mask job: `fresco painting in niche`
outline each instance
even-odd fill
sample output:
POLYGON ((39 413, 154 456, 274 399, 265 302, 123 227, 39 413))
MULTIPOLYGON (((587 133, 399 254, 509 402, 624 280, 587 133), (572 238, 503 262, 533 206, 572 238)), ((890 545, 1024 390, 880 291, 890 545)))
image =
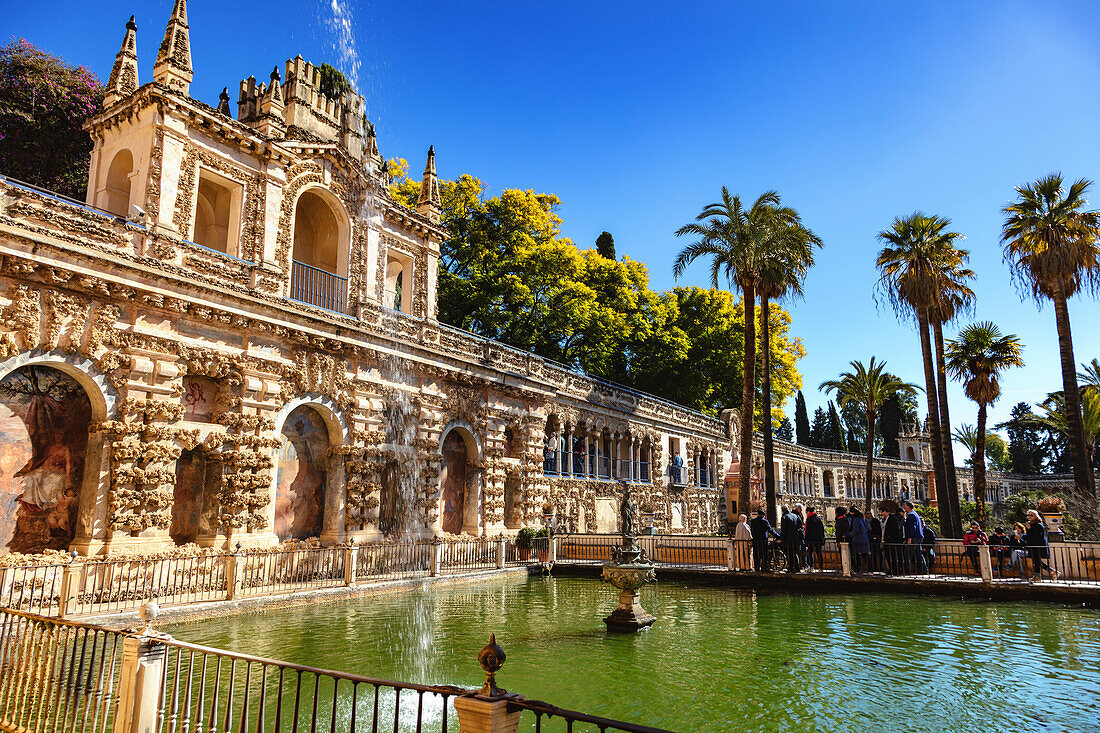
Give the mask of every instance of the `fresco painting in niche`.
POLYGON ((441 524, 444 533, 457 534, 462 532, 466 489, 467 455, 465 442, 457 431, 452 430, 444 441, 442 449, 443 456, 441 524))
POLYGON ((316 537, 321 534, 329 448, 328 429, 321 417, 314 409, 304 405, 297 408, 286 418, 282 430, 282 445, 279 451, 275 513, 275 534, 280 541, 316 537))
POLYGON ((185 377, 183 382, 184 390, 182 398, 184 409, 184 419, 200 422, 209 422, 213 420, 214 404, 217 391, 215 382, 211 378, 192 376, 185 377))
POLYGON ((75 535, 76 513, 91 414, 90 402, 83 388, 70 376, 53 368, 38 366, 20 367, 0 380, 0 552, 34 553, 49 549, 66 550, 75 535))

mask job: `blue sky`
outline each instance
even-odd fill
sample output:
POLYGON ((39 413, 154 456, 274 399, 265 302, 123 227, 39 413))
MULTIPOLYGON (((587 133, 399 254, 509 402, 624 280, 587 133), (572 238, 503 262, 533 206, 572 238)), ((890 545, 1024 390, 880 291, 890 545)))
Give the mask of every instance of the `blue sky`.
MULTIPOLYGON (((1100 178, 1100 5, 1088 2, 879 2, 815 3, 497 2, 239 1, 191 0, 189 8, 195 75, 192 94, 209 102, 250 74, 265 80, 272 67, 299 53, 316 63, 327 59, 356 76, 385 155, 407 157, 418 171, 429 143, 436 146, 440 175, 476 174, 496 191, 514 186, 559 194, 566 235, 587 247, 603 229, 613 232, 619 252, 648 263, 653 288, 672 287, 671 262, 682 243, 671 234, 727 186, 748 198, 774 187, 826 241, 801 302, 792 305, 794 334, 804 339, 808 357, 801 363, 809 409, 825 401, 815 387, 854 359, 883 358, 907 380, 923 383, 916 332, 874 301, 876 233, 898 215, 920 209, 950 217, 966 239, 978 277, 976 319, 991 319, 1026 342, 1027 367, 1007 374, 993 420, 1004 419, 1016 400, 1036 401, 1061 385, 1052 308, 1021 300, 1000 257, 1000 212, 1017 185, 1056 169, 1071 177, 1100 178)), ((172 0, 53 1, 47 18, 39 4, 0 0, 2 27, 107 77, 129 13, 137 13, 141 81, 148 80, 172 0)), ((1077 362, 1100 356, 1099 301, 1077 297, 1071 303, 1077 362)), ((952 415, 955 424, 974 421, 974 409, 953 386, 952 415)), ((706 285, 702 266, 690 270, 682 282, 706 285)))

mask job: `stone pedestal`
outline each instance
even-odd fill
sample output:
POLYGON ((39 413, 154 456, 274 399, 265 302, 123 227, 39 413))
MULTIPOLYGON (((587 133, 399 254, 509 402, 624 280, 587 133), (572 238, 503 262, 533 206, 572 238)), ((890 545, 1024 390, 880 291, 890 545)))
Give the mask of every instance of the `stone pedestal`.
POLYGON ((488 699, 478 696, 454 698, 453 704, 459 720, 459 733, 516 733, 522 710, 509 712, 507 699, 488 699))
POLYGON ((626 633, 636 632, 652 625, 656 620, 655 616, 648 613, 638 601, 639 593, 635 590, 621 590, 618 607, 608 616, 603 619, 609 632, 626 633))

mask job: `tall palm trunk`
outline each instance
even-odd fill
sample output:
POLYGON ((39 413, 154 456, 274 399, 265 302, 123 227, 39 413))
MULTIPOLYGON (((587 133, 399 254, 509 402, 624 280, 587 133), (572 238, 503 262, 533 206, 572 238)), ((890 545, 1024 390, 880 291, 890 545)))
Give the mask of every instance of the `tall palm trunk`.
POLYGON ((767 295, 761 294, 761 348, 763 352, 762 367, 762 411, 764 416, 763 423, 763 442, 765 473, 765 497, 768 519, 771 524, 777 523, 776 508, 776 484, 774 466, 773 430, 771 416, 771 372, 770 349, 770 301, 767 295))
POLYGON ((755 399, 755 345, 756 340, 755 327, 755 287, 751 282, 742 286, 745 324, 744 331, 744 372, 741 419, 740 452, 738 506, 734 518, 739 513, 750 513, 750 483, 753 440, 753 418, 755 399))
POLYGON ((939 404, 932 353, 927 313, 923 309, 917 314, 925 376, 925 390, 928 407, 928 416, 930 435, 930 451, 932 455, 934 478, 940 515, 941 533, 945 534, 950 524, 951 504, 942 501, 945 484, 944 464, 940 439, 939 404))
POLYGON ((987 407, 985 402, 979 402, 977 421, 977 435, 975 441, 975 446, 971 461, 973 469, 975 499, 977 514, 977 521, 984 526, 986 511, 986 466, 984 453, 986 440, 987 407))
POLYGON ((1086 446, 1080 400, 1080 394, 1076 378, 1076 371, 1067 301, 1060 288, 1053 299, 1054 303, 1063 382, 1063 388, 1069 432, 1068 440, 1072 458, 1075 484, 1078 491, 1088 498, 1097 494, 1086 446))
POLYGON ((865 482, 866 491, 865 504, 865 513, 869 522, 872 515, 872 483, 873 477, 874 437, 875 418, 873 414, 868 411, 867 416, 867 434, 869 437, 867 441, 867 452, 865 482))
POLYGON ((962 537, 962 525, 961 506, 955 462, 953 452, 951 425, 947 392, 947 381, 942 324, 937 318, 932 323, 935 341, 940 417, 940 436, 943 447, 943 457, 948 498, 951 504, 951 532, 946 536, 956 538, 962 537))

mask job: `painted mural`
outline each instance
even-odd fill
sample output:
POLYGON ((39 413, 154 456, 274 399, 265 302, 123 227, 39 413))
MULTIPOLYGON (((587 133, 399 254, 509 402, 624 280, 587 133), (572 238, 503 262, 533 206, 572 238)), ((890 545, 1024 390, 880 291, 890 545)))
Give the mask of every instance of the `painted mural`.
POLYGON ((322 530, 323 514, 329 447, 328 430, 320 415, 309 406, 299 406, 286 418, 282 431, 282 445, 279 451, 275 511, 275 534, 279 540, 300 539, 319 536, 322 530))
POLYGON ((467 454, 464 440, 455 430, 448 434, 442 446, 443 460, 443 470, 441 478, 442 490, 441 525, 444 532, 454 534, 461 533, 464 521, 464 509, 466 497, 467 454))
POLYGON ((49 367, 28 366, 19 368, 0 380, 0 552, 34 553, 49 549, 67 549, 75 534, 76 513, 91 413, 90 402, 83 388, 67 374, 49 367))
POLYGON ((183 381, 184 392, 182 396, 182 401, 184 408, 184 419, 201 422, 208 422, 212 420, 217 389, 213 380, 205 377, 188 375, 183 381))

